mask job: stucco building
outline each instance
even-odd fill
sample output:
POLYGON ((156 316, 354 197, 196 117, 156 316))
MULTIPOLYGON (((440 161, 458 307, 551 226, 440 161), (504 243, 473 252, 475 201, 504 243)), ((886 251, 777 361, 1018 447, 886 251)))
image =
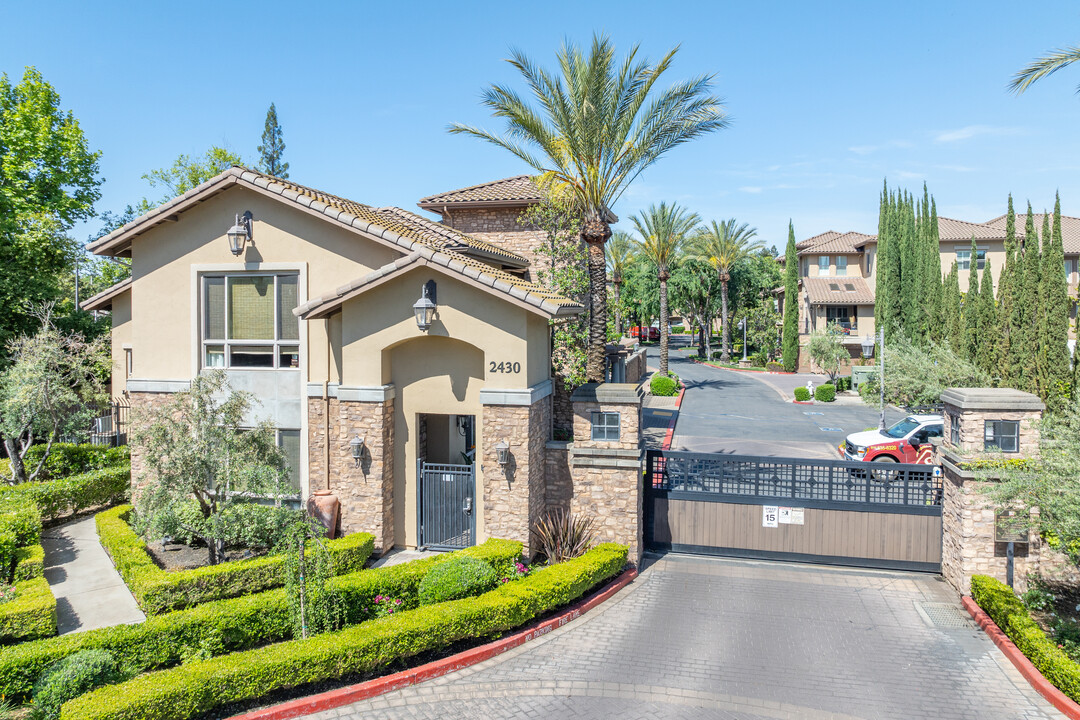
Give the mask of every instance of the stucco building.
MULTIPOLYGON (((514 178, 425 199, 420 206, 440 209, 447 225, 396 207, 376 208, 236 166, 92 244, 94 254, 131 258, 132 277, 83 303, 87 310, 112 310, 113 393, 127 395, 133 410, 154 406, 207 370, 223 369, 234 388, 252 392, 258 401, 252 421, 269 418, 291 463, 298 498, 329 490, 340 502, 342 531, 373 531, 379 551, 395 546, 453 547, 497 536, 529 541, 529 528, 551 505, 574 506, 574 479, 564 447, 553 457, 547 446, 551 438, 552 387, 549 321, 581 312, 581 305, 546 290, 531 279, 536 234, 510 222, 539 197, 529 178, 514 178), (435 307, 425 323, 424 302, 435 307)), ((600 406, 583 412, 584 433, 594 421, 615 430, 612 436, 581 438, 579 453, 610 443, 614 454, 640 455, 639 404, 620 395, 613 412, 600 406)), ((136 448, 133 459, 133 478, 142 470, 136 448)), ((599 513, 581 497, 577 509, 599 513)), ((606 539, 637 542, 614 531, 606 539)))

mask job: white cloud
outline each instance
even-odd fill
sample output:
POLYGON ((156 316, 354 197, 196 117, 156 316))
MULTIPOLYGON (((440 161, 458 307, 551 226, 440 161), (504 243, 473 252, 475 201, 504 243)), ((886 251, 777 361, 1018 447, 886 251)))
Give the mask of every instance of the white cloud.
POLYGON ((911 148, 915 145, 909 141, 899 140, 892 140, 878 145, 862 145, 849 147, 848 150, 859 155, 864 156, 871 154, 883 149, 900 148, 911 148))
POLYGON ((762 192, 763 188, 759 186, 744 186, 739 188, 740 191, 745 193, 758 194, 762 192))
POLYGON ((939 132, 935 137, 935 142, 942 143, 956 142, 982 136, 997 136, 1022 134, 1023 130, 1019 128, 983 125, 969 125, 958 129, 939 132))

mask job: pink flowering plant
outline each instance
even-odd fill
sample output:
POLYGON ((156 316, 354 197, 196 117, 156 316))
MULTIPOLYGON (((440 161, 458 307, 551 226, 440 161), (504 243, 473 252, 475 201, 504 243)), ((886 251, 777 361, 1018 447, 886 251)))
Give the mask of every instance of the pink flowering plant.
POLYGON ((504 577, 500 579, 500 583, 506 583, 515 580, 521 579, 529 575, 530 567, 519 561, 514 563, 514 574, 511 576, 504 577))
POLYGON ((0 582, 0 604, 13 600, 16 595, 16 590, 14 584, 9 584, 4 582, 0 582))
POLYGON ((404 610, 403 603, 400 598, 394 598, 380 594, 375 596, 373 605, 371 609, 373 619, 391 616, 397 611, 404 610))

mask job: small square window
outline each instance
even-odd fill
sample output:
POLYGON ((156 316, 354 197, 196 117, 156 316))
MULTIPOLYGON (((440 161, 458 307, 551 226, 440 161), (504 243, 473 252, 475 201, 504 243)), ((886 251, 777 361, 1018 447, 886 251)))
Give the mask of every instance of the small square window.
POLYGON ((616 412, 592 412, 591 416, 592 432, 591 436, 593 440, 606 441, 618 441, 620 438, 620 414, 616 412))
POLYGON ((958 416, 950 416, 950 441, 953 446, 958 447, 960 446, 960 420, 958 416))
POLYGON ((984 422, 984 449, 990 451, 998 451, 1004 453, 1018 453, 1019 421, 989 421, 984 422))

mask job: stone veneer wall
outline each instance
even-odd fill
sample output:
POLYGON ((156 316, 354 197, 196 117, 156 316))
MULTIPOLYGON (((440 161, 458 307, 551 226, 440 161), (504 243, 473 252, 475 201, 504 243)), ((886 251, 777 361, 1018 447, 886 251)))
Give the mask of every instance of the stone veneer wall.
MULTIPOLYGON (((129 439, 135 426, 145 424, 150 413, 155 413, 172 399, 172 393, 160 393, 132 392, 128 394, 130 426, 128 430, 129 439)), ((130 445, 132 502, 134 502, 141 484, 139 480, 146 467, 144 456, 139 447, 135 445, 130 445)))
POLYGON ((546 482, 545 497, 548 511, 555 510, 569 511, 573 492, 573 481, 569 464, 569 449, 572 443, 561 441, 552 441, 545 444, 545 466, 546 482))
MULTIPOLYGON (((963 453, 982 452, 984 448, 985 420, 1001 421, 1019 421, 1019 448, 1038 446, 1039 431, 1029 411, 1003 411, 979 410, 960 412, 960 443, 956 450, 963 453)), ((955 406, 946 405, 944 412, 944 421, 943 434, 947 445, 951 446, 951 430, 953 418, 957 415, 955 406)))
POLYGON ((329 429, 323 417, 324 399, 311 397, 308 403, 309 425, 309 480, 312 490, 325 488, 324 443, 329 442, 330 449, 329 488, 341 504, 340 533, 345 534, 356 532, 371 532, 375 537, 375 550, 380 554, 394 546, 393 481, 394 416, 392 399, 385 402, 364 402, 342 401, 331 397, 329 401, 329 429), (356 467, 349 442, 357 433, 366 441, 361 467, 356 467))
POLYGON ((443 217, 443 222, 451 227, 520 255, 528 260, 531 268, 529 279, 536 280, 535 269, 544 259, 536 250, 544 240, 544 233, 537 229, 521 225, 517 221, 521 214, 526 210, 525 206, 515 207, 487 208, 451 208, 443 217))
POLYGON ((484 529, 488 536, 522 541, 526 547, 526 554, 531 556, 535 551, 531 543, 530 528, 546 511, 546 465, 545 448, 550 426, 550 396, 539 399, 530 406, 502 405, 484 405, 481 423, 483 452, 480 461, 483 497, 484 529), (510 460, 505 467, 498 464, 495 445, 504 440, 509 444, 510 460))

